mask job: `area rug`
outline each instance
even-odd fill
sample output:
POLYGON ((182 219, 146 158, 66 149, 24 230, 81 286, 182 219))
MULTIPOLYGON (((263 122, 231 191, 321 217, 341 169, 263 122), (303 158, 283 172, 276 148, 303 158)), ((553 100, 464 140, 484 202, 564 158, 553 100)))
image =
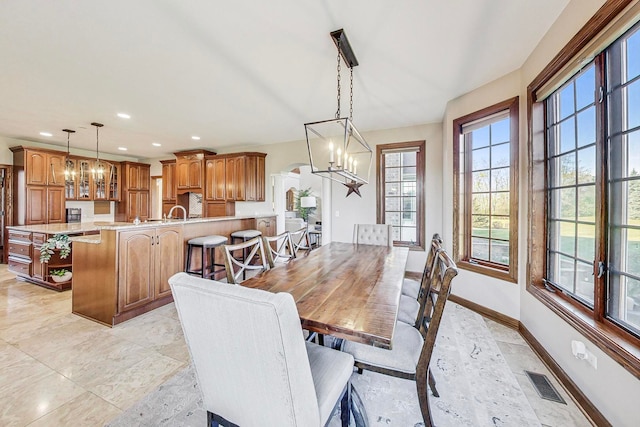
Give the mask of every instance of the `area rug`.
MULTIPOLYGON (((541 426, 539 421, 504 358, 490 331, 481 316, 453 303, 449 303, 445 310, 431 365, 440 395, 439 399, 429 395, 435 424, 441 427, 456 426, 541 426)), ((202 401, 193 369, 189 367, 179 373, 109 423, 107 427, 158 426, 206 426, 206 413, 202 408, 202 401)), ((424 426, 413 381, 394 378, 366 371, 361 375, 353 372, 352 383, 361 397, 371 426, 391 426, 414 427, 424 426)), ((329 423, 331 427, 340 427, 340 415, 336 412, 329 423)))

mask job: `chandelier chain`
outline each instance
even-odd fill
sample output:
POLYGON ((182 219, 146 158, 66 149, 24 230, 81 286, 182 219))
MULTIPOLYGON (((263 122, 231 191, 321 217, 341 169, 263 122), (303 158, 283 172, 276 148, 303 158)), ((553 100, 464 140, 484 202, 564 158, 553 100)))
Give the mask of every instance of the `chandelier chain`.
POLYGON ((350 67, 350 107, 349 118, 352 123, 353 121, 353 67, 350 67))
POLYGON ((337 108, 335 116, 336 119, 340 118, 341 91, 341 57, 340 46, 340 42, 338 39, 337 45, 338 49, 337 60, 337 108))

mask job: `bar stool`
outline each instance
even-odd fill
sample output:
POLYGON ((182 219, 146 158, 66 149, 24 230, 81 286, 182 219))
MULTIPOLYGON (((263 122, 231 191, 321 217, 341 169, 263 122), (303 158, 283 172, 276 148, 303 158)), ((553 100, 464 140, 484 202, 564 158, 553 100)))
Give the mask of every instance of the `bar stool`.
POLYGON ((188 240, 187 257, 186 259, 185 272, 189 274, 198 274, 203 278, 211 278, 215 279, 215 274, 223 270, 224 269, 215 270, 216 266, 224 267, 224 264, 215 264, 215 248, 226 244, 228 240, 225 236, 215 235, 209 235, 195 238, 188 240), (200 247, 202 256, 200 269, 190 270, 192 253, 193 249, 200 247), (204 262, 209 257, 209 263, 204 262))
MULTIPOLYGON (((258 230, 252 229, 248 229, 246 230, 239 230, 231 233, 231 244, 233 244, 241 242, 245 242, 252 239, 256 237, 262 236, 262 232, 258 230)), ((242 262, 246 261, 247 254, 247 250, 243 248, 242 253, 242 262)), ((243 271, 243 279, 246 279, 245 274, 243 271)))

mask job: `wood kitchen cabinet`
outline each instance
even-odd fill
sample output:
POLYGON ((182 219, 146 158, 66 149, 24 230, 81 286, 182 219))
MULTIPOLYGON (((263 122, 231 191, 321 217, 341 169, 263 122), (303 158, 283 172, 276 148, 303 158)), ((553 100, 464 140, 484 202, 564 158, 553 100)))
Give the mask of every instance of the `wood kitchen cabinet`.
POLYGON ((177 193, 176 172, 176 160, 163 160, 159 162, 162 164, 162 202, 174 202, 175 205, 177 193))
POLYGON ((277 231, 276 229, 277 225, 276 220, 276 216, 261 217, 256 218, 256 224, 257 230, 261 231, 263 236, 275 236, 277 231))
POLYGON ((236 153, 233 157, 226 157, 226 196, 227 200, 242 201, 265 201, 265 153, 236 153))
POLYGON ((192 150, 174 153, 176 157, 176 188, 178 193, 191 192, 202 192, 204 188, 204 182, 205 178, 204 173, 205 169, 204 162, 205 156, 212 155, 216 153, 205 150, 192 150))
POLYGON ((26 187, 26 201, 25 224, 30 225, 40 224, 61 223, 66 222, 65 213, 65 191, 64 187, 55 187, 30 185, 26 187))
POLYGON ((24 149, 24 154, 25 172, 27 185, 39 185, 64 186, 65 155, 61 153, 28 149, 24 149))
POLYGON ((141 163, 131 162, 126 161, 121 163, 121 167, 123 180, 121 186, 122 195, 121 200, 117 207, 115 217, 116 221, 132 222, 136 217, 142 221, 148 219, 150 214, 150 165, 141 163))
POLYGON ((210 201, 226 201, 226 159, 223 157, 214 156, 213 158, 207 158, 205 161, 206 172, 205 173, 205 200, 210 201))
POLYGON ((164 226, 123 232, 119 233, 119 273, 118 312, 124 312, 147 304, 157 299, 170 296, 171 292, 168 282, 169 277, 182 269, 182 254, 181 249, 183 245, 182 228, 178 226, 174 227, 164 226))

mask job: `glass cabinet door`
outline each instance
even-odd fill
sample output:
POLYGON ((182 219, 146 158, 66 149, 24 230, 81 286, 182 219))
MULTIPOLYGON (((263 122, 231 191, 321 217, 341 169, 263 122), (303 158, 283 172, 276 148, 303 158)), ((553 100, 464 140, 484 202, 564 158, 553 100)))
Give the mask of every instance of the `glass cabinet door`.
POLYGON ((119 189, 119 180, 120 164, 109 164, 108 183, 108 199, 118 201, 120 200, 119 189))
POLYGON ((78 200, 91 200, 91 161, 82 159, 77 162, 78 170, 78 174, 77 178, 78 182, 78 197, 77 195, 78 200))
POLYGON ((77 191, 76 186, 78 174, 77 164, 76 160, 72 159, 67 159, 65 163, 65 171, 64 175, 65 189, 65 200, 73 200, 77 199, 77 191))
POLYGON ((94 192, 93 196, 94 200, 106 200, 107 198, 106 190, 109 170, 109 166, 107 162, 101 161, 102 169, 96 169, 95 163, 93 168, 97 170, 93 178, 93 182, 94 192))

